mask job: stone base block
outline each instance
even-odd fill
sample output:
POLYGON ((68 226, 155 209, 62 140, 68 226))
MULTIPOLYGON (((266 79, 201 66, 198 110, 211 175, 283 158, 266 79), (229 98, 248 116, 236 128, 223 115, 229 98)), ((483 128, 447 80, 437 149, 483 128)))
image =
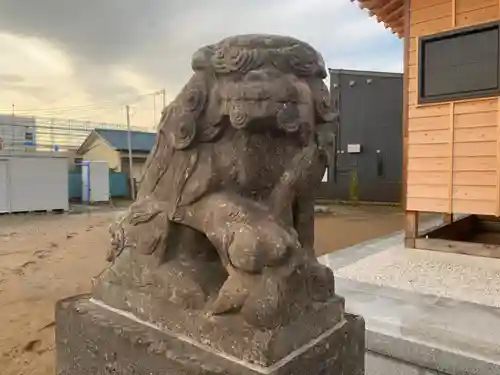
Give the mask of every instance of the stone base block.
MULTIPOLYGON (((259 329, 248 324, 243 320, 240 314, 231 314, 215 316, 206 310, 185 309, 176 304, 162 298, 155 298, 155 293, 143 289, 131 288, 113 283, 101 282, 92 290, 92 297, 95 302, 124 313, 129 313, 141 320, 146 321, 176 337, 185 337, 190 341, 203 343, 212 350, 264 367, 268 367, 317 338, 333 327, 344 322, 344 298, 337 296, 324 303, 315 303, 301 309, 301 314, 288 324, 270 329, 259 329)), ((291 303, 287 308, 296 309, 300 307, 291 303)))
POLYGON ((257 374, 304 375, 364 375, 365 324, 362 318, 346 314, 347 318, 307 344, 295 350, 269 366, 263 366, 241 360, 225 353, 217 351, 205 344, 161 329, 134 316, 93 302, 87 295, 73 297, 60 301, 56 308, 56 329, 57 375, 80 375, 99 374, 134 375, 253 375, 257 374))

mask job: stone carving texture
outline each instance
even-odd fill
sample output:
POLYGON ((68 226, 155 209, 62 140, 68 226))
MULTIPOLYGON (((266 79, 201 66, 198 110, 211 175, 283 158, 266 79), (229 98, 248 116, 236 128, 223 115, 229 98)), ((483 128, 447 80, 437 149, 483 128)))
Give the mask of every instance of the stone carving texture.
POLYGON ((332 129, 337 117, 332 108, 328 91, 323 81, 327 74, 322 58, 310 45, 289 37, 261 35, 242 35, 228 38, 197 51, 192 58, 193 76, 175 99, 163 112, 155 146, 148 158, 137 198, 126 215, 111 227, 112 245, 107 257, 111 264, 95 281, 94 297, 111 305, 129 306, 132 311, 145 311, 151 305, 167 302, 186 312, 239 317, 248 325, 260 329, 274 329, 296 320, 318 304, 326 303, 336 296, 332 271, 318 263, 314 254, 314 194, 334 150, 332 129), (139 302, 126 298, 117 305, 109 285, 118 285, 129 294, 139 290, 146 299, 139 302))

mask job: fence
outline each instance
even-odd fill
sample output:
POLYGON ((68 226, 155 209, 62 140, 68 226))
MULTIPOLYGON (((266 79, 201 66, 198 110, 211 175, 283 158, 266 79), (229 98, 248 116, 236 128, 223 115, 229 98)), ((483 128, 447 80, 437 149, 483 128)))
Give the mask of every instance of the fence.
MULTIPOLYGON (((119 172, 114 172, 110 170, 110 196, 113 198, 129 198, 130 196, 128 178, 127 174, 119 172)), ((69 200, 81 200, 82 196, 82 181, 81 170, 78 168, 74 170, 69 172, 69 200)))
MULTIPOLYGON (((126 125, 70 119, 40 117, 20 116, 16 116, 4 114, 0 114, 0 147, 6 150, 27 151, 48 151, 71 150, 77 149, 90 133, 94 129, 98 128, 105 129, 127 130, 126 125)), ((144 130, 144 128, 131 126, 131 130, 144 130)))

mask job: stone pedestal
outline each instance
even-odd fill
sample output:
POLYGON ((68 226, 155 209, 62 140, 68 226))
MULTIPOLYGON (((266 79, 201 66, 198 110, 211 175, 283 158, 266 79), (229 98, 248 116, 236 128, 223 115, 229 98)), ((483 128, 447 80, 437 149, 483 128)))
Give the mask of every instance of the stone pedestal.
MULTIPOLYGON (((241 352, 234 349, 232 355, 217 349, 209 342, 201 342, 180 334, 168 327, 161 327, 141 320, 134 315, 108 307, 83 295, 69 298, 58 303, 56 309, 57 375, 119 374, 124 375, 198 375, 205 374, 236 375, 273 374, 294 375, 364 375, 364 322, 362 318, 346 314, 342 320, 311 340, 288 353, 280 353, 279 358, 268 352, 266 358, 270 359, 266 366, 233 354, 241 352)), ((289 334, 276 336, 274 340, 268 341, 265 350, 285 347, 291 343, 276 342, 282 340, 293 341, 295 336, 289 334)), ((239 342, 241 347, 257 351, 262 350, 252 342, 239 342)), ((261 356, 257 353, 252 353, 257 358, 261 356)))

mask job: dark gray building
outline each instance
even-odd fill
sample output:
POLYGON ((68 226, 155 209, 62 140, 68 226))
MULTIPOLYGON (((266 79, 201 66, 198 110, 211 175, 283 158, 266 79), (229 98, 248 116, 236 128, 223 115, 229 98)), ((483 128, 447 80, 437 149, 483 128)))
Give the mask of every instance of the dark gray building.
POLYGON ((402 188, 403 136, 403 75, 398 73, 387 73, 363 71, 339 70, 332 70, 330 72, 330 85, 332 100, 339 112, 340 118, 338 125, 336 141, 336 162, 329 170, 320 189, 319 198, 350 201, 355 200, 360 201, 400 203, 402 188))

